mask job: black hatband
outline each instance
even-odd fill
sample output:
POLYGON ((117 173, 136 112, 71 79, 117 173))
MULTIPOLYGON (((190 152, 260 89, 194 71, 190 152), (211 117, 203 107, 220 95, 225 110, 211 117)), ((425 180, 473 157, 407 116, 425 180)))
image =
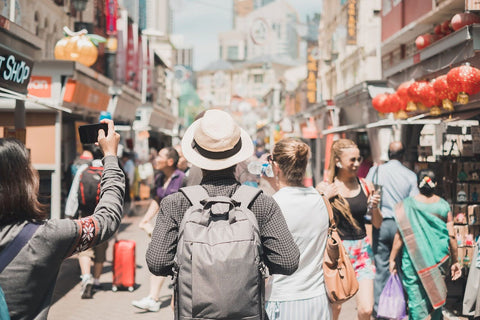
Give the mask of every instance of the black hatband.
POLYGON ((205 158, 218 160, 221 159, 225 159, 230 157, 238 153, 240 150, 242 146, 242 141, 240 138, 239 140, 235 146, 231 149, 219 152, 215 152, 209 151, 205 149, 198 145, 194 139, 192 142, 192 148, 196 150, 199 154, 205 157, 205 158))

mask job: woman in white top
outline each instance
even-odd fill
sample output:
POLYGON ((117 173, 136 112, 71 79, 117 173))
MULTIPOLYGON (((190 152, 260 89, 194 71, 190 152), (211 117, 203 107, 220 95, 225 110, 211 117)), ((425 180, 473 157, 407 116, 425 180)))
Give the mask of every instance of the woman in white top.
POLYGON ((313 187, 304 187, 303 181, 310 153, 308 145, 297 139, 287 138, 281 140, 275 145, 272 156, 269 158, 275 177, 268 180, 277 191, 273 196, 281 208, 290 231, 301 252, 299 266, 296 272, 290 276, 274 275, 268 281, 266 291, 266 309, 270 320, 296 320, 300 319, 323 320, 332 318, 331 310, 325 290, 322 265, 329 223, 328 213, 322 197, 313 187))

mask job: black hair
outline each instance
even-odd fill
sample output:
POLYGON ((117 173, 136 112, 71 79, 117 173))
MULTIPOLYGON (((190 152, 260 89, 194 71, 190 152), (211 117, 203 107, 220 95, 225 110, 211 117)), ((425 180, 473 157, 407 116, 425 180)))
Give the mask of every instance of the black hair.
POLYGON ((167 158, 169 159, 173 159, 173 165, 176 169, 179 159, 179 155, 177 151, 174 147, 167 147, 165 148, 167 151, 167 158))
POLYGON ((434 193, 436 188, 437 182, 435 174, 432 170, 428 169, 423 169, 418 172, 417 177, 417 183, 420 193, 428 197, 432 196, 434 193))
POLYGON ((0 138, 0 226, 12 223, 26 221, 42 220, 46 218, 47 214, 45 205, 41 204, 38 200, 39 181, 38 172, 31 166, 29 152, 21 142, 12 138, 0 138))

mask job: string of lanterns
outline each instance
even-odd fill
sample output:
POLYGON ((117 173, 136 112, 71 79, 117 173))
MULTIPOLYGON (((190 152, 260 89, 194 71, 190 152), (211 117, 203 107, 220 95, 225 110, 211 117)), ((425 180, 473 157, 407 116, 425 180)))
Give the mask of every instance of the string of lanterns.
POLYGON ((453 102, 455 101, 460 104, 467 104, 470 96, 480 92, 480 70, 467 63, 466 64, 453 68, 445 75, 442 75, 430 81, 423 80, 419 81, 410 81, 402 83, 393 94, 382 93, 376 96, 372 99, 372 106, 380 113, 394 113, 396 118, 403 119, 408 117, 407 112, 429 111, 432 116, 440 115, 443 111, 452 112, 454 109, 453 102))

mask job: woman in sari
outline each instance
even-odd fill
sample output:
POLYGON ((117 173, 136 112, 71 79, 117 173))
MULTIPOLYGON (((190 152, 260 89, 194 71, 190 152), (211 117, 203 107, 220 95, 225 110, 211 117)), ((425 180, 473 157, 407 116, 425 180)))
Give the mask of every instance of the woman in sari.
POLYGON ((434 194, 437 183, 433 170, 421 170, 417 175, 420 194, 406 199, 396 206, 396 219, 399 229, 395 237, 390 258, 390 272, 395 273, 397 269, 395 258, 401 249, 401 255, 402 283, 408 297, 409 319, 422 320, 430 316, 432 320, 442 319, 442 307, 445 303, 447 292, 445 281, 448 264, 453 261, 451 268, 452 280, 458 279, 461 275, 461 268, 457 260, 457 246, 453 230, 453 220, 449 204, 445 200, 434 194))

